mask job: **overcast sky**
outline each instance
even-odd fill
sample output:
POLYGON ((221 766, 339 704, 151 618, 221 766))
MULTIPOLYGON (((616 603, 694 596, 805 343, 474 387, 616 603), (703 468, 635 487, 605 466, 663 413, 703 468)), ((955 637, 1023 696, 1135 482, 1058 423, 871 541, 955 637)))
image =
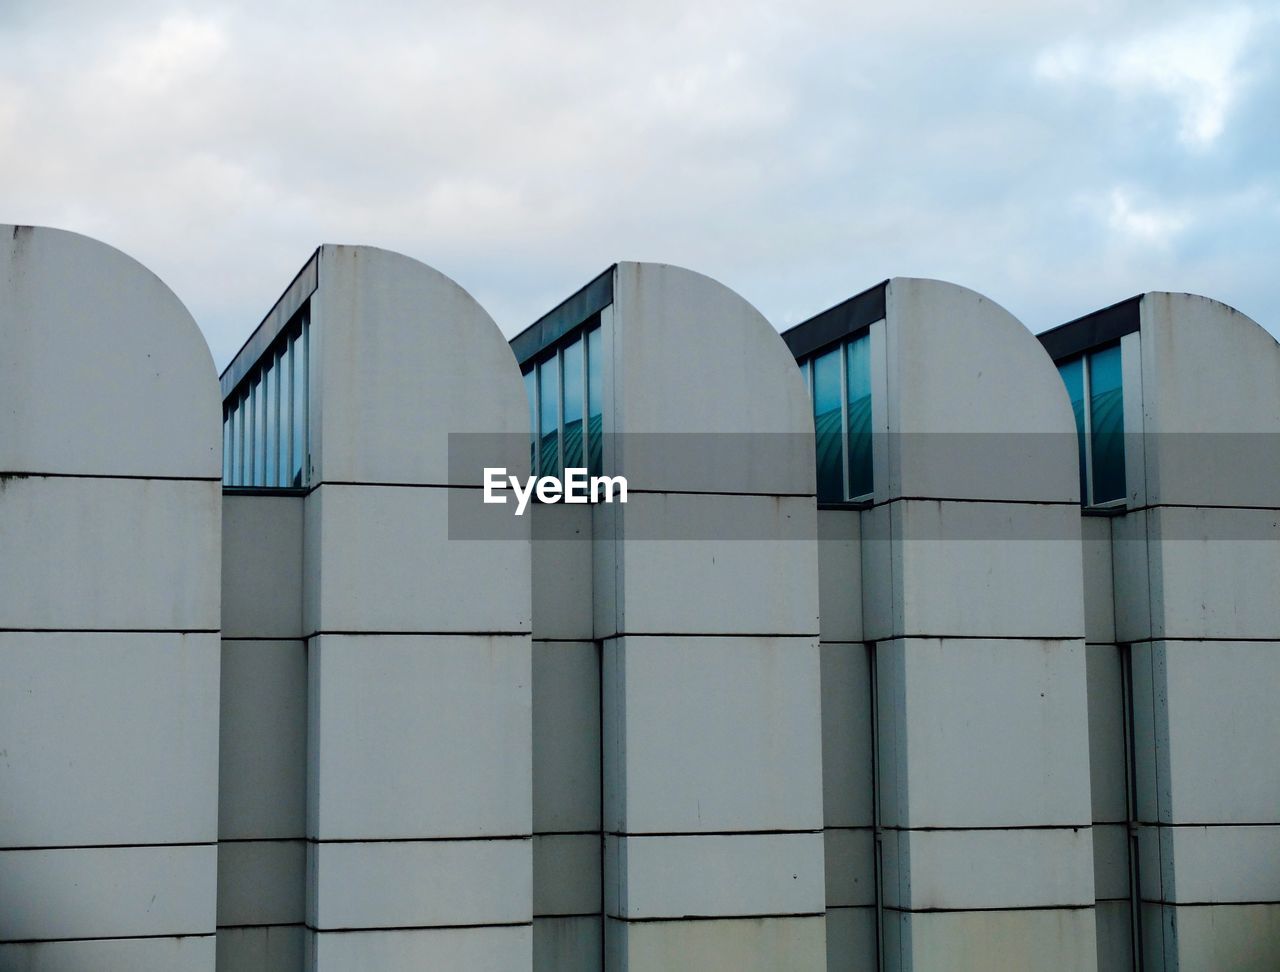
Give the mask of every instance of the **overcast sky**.
POLYGON ((1186 290, 1217 297, 1280 331, 1280 1, 1231 3, 901 0, 888 2, 646 0, 643 4, 544 2, 223 2, 0 0, 0 220, 71 228, 116 245, 154 269, 188 305, 223 367, 319 242, 368 243, 396 249, 441 269, 473 293, 510 336, 616 259, 667 261, 708 273, 744 295, 782 328, 890 275, 939 276, 987 293, 1037 331, 1146 289, 1186 290))

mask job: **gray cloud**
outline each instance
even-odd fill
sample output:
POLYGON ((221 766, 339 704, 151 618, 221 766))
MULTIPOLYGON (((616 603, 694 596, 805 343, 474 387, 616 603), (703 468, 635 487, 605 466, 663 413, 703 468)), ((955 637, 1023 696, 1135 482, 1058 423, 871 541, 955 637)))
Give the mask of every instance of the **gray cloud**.
POLYGON ((802 0, 787 4, 655 1, 642 6, 574 3, 166 3, 123 0, 112 4, 17 0, 0 8, 0 219, 75 228, 118 245, 157 271, 190 306, 222 365, 318 242, 373 242, 436 265, 473 291, 510 334, 614 259, 655 259, 687 265, 723 279, 783 327, 890 274, 942 276, 990 294, 1037 330, 1144 289, 1192 290, 1228 301, 1273 329, 1280 327, 1280 294, 1273 269, 1280 257, 1280 77, 1270 53, 1280 40, 1277 4, 1023 3, 989 0, 945 10, 920 0, 893 6, 802 0))

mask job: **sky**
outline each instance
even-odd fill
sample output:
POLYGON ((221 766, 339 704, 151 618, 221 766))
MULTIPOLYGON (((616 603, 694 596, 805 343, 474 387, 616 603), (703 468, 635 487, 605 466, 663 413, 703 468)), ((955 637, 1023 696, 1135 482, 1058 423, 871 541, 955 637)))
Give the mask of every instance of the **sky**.
POLYGON ((426 2, 422 0, 182 3, 141 0, 0 0, 0 221, 64 227, 107 241, 149 266, 179 295, 203 330, 219 369, 226 364, 319 243, 368 243, 397 250, 434 266, 467 288, 511 336, 615 260, 652 260, 695 268, 741 293, 781 330, 891 275, 938 277, 969 286, 1005 306, 1035 332, 1145 290, 1189 291, 1217 298, 1280 331, 1280 0, 1238 3, 882 0, 567 2, 426 2))

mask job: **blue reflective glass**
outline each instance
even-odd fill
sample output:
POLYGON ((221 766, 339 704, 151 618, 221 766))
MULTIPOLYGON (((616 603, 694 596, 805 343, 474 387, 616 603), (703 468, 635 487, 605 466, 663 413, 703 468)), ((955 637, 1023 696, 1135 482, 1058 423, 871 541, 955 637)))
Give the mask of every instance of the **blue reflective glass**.
POLYGON ((844 500, 843 452, 842 448, 843 430, 842 426, 841 349, 837 348, 813 360, 813 398, 817 461, 817 498, 819 502, 840 502, 844 500))
POLYGON ((561 469, 559 461, 559 371, 556 357, 552 357, 538 365, 538 375, 540 411, 540 460, 539 471, 540 475, 560 475, 561 469))
POLYGON ((242 482, 243 456, 243 438, 244 430, 243 426, 244 404, 243 399, 238 399, 234 406, 231 418, 232 424, 232 444, 230 485, 239 486, 242 482))
POLYGON ((601 328, 595 328, 587 334, 587 401, 588 470, 590 475, 602 475, 603 417, 604 394, 603 389, 603 358, 601 328))
POLYGON ((304 320, 303 330, 291 341, 293 369, 292 387, 293 393, 293 407, 291 436, 292 460, 290 464, 290 485, 301 487, 304 483, 304 472, 308 446, 307 437, 308 329, 304 320))
POLYGON ((1059 366, 1059 371, 1066 387, 1074 415, 1077 433, 1080 493, 1082 503, 1088 503, 1088 496, 1086 480, 1086 457, 1084 379, 1083 358, 1077 358, 1059 366))
POLYGON ((1124 459, 1124 437, 1121 350, 1119 344, 1093 353, 1089 357, 1089 372, 1093 494, 1092 503, 1098 504, 1123 498, 1126 494, 1124 459))
POLYGON ((254 386, 253 438, 254 442, 253 455, 253 476, 252 485, 261 487, 265 484, 266 434, 266 390, 260 378, 254 386))
POLYGON ((536 370, 531 369, 523 375, 524 383, 528 401, 531 427, 530 450, 530 469, 533 474, 537 474, 537 452, 538 430, 536 370))
POLYGON ((276 486, 276 462, 278 454, 278 433, 277 429, 278 413, 278 373, 272 360, 268 365, 263 378, 263 387, 265 391, 265 455, 263 484, 270 487, 276 486))
POLYGON ((563 451, 565 468, 581 468, 583 464, 583 422, 585 391, 583 381, 583 340, 579 339, 564 348, 562 355, 562 377, 563 451))
POLYGON ((231 443, 232 421, 230 412, 224 411, 223 440, 222 480, 224 485, 229 485, 231 470, 231 443))
POLYGON ((849 498, 864 497, 873 492, 872 455, 872 402, 869 334, 848 343, 846 350, 847 364, 849 487, 849 498))
POLYGON ((278 486, 290 486, 290 458, 291 408, 292 404, 291 371, 292 362, 288 344, 286 343, 277 362, 276 369, 279 385, 278 399, 279 403, 279 433, 276 463, 278 470, 278 486))

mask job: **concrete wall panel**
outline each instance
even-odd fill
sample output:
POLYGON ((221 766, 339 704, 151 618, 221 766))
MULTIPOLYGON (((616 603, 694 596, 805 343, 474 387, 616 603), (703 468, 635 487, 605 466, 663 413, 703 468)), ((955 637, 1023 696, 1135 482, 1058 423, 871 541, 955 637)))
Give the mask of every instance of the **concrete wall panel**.
POLYGON ((598 833, 542 834, 533 837, 533 907, 535 916, 580 916, 599 912, 602 904, 602 839, 598 833))
POLYGON ((1020 972, 1094 972, 1096 960, 1096 934, 1092 909, 1046 909, 951 913, 901 914, 886 917, 886 924, 899 926, 886 935, 887 943, 900 944, 900 948, 886 949, 886 970, 945 969, 949 972, 989 972, 993 969, 1016 969, 1020 972))
POLYGON ((301 496, 228 495, 223 498, 222 637, 301 638, 304 633, 302 622, 302 561, 304 500, 301 496))
POLYGON ((892 830, 885 835, 883 885, 885 906, 918 911, 1047 907, 1057 905, 1090 906, 1094 903, 1093 848, 1089 827, 1059 829, 985 830, 912 832, 907 835, 892 830))
POLYGON ((882 806, 885 826, 1087 826, 1090 820, 1089 794, 1081 782, 1089 779, 1083 644, 1018 640, 922 639, 878 644, 881 738, 884 761, 904 766, 895 777, 883 777, 882 806), (899 696, 905 691, 913 702, 904 710, 899 696))
POLYGON ((6 903, 0 914, 0 941, 19 941, 97 937, 178 936, 205 934, 214 927, 216 847, 209 845, 174 845, 166 846, 79 848, 0 851, 0 899, 6 903))
POLYGON ((530 647, 528 637, 471 635, 413 636, 324 635, 311 642, 311 730, 309 736, 309 836, 327 840, 368 838, 461 837, 525 835, 531 834, 530 647))
POLYGON ((812 914, 824 911, 823 842, 822 834, 737 834, 729 835, 606 837, 605 868, 605 910, 612 917, 631 919, 797 914, 812 914))
POLYGON ((861 642, 864 637, 862 617, 861 536, 861 518, 858 512, 839 510, 818 510, 820 633, 823 642, 861 642))
POLYGON ((598 915, 574 917, 535 917, 533 928, 533 972, 601 972, 603 941, 602 918, 598 915))
POLYGON ((0 548, 7 552, 0 562, 0 628, 217 631, 219 627, 220 488, 216 482, 40 477, 7 478, 0 469, 0 548))
POLYGON ((592 545, 592 523, 593 507, 562 504, 535 504, 528 513, 532 518, 532 582, 533 628, 536 638, 543 639, 591 640, 593 636, 592 545))
POLYGON ((621 559, 596 574, 606 585, 623 586, 624 596, 604 590, 597 600, 596 638, 618 633, 761 634, 817 634, 817 580, 814 503, 806 497, 635 494, 614 512, 616 528, 627 540, 617 548, 597 551, 606 558, 613 552, 621 559), (604 613, 610 603, 619 616, 604 613), (618 628, 617 617, 625 616, 625 625, 618 628), (795 597, 797 591, 811 592, 807 597, 795 597), (778 577, 790 579, 780 586, 778 577))
POLYGON ((532 887, 530 842, 526 840, 450 840, 328 843, 311 846, 314 893, 308 904, 308 924, 320 931, 351 929, 498 924, 528 922, 532 887))
MULTIPOLYGON (((95 972, 205 972, 213 967, 215 946, 213 934, 178 938, 128 938, 12 944, 0 944, 0 968, 19 970, 23 972, 70 972, 91 969, 95 972)), ((250 966, 234 966, 236 972, 258 972, 250 966)))
POLYGON ((688 833, 821 827, 820 705, 817 639, 765 638, 632 637, 605 642, 603 677, 607 693, 627 715, 623 724, 605 714, 605 829, 629 833, 688 833))
POLYGON ((621 972, 634 972, 641 969, 697 969, 701 972, 799 972, 826 967, 825 916, 809 917, 724 919, 715 920, 629 923, 606 918, 605 939, 605 968, 621 972))
POLYGON ((828 906, 826 918, 827 972, 877 972, 877 938, 875 909, 870 907, 849 908, 828 906))
POLYGON ((599 830, 601 818, 601 791, 600 654, 594 642, 534 642, 532 651, 533 799, 533 824, 536 831, 570 831, 599 830))
POLYGON ((306 843, 301 840, 244 841, 223 841, 218 848, 217 918, 219 926, 301 924, 305 918, 305 893, 306 843))
POLYGON ((828 827, 824 833, 824 845, 826 900, 827 907, 849 908, 875 904, 875 834, 870 828, 846 829, 828 827))
POLYGON ((307 944, 307 968, 344 970, 367 969, 382 972, 420 972, 424 969, 465 969, 471 972, 507 972, 529 966, 532 947, 532 929, 530 925, 521 926, 327 933, 310 935, 307 944))
POLYGON ((217 936, 217 972, 278 972, 300 970, 304 967, 305 932, 301 925, 288 926, 219 929, 217 936))
POLYGON ((221 682, 221 737, 219 750, 218 827, 222 839, 263 838, 299 838, 305 835, 306 799, 307 655, 304 641, 225 640, 222 645, 221 682))
POLYGON ((873 759, 870 667, 867 647, 861 643, 820 644, 821 655, 823 810, 825 827, 864 827, 873 824, 873 759))
MULTIPOLYGON (((217 785, 218 638, 215 634, 0 632, 0 778, 0 847, 42 847, 75 845, 207 842, 216 838, 218 794, 217 785)), ((113 934, 109 929, 87 934, 113 934)))
POLYGON ((311 493, 307 506, 308 531, 308 570, 305 617, 306 632, 514 632, 530 630, 530 582, 528 538, 505 540, 449 540, 448 503, 473 498, 474 491, 338 485, 325 484, 311 493))

